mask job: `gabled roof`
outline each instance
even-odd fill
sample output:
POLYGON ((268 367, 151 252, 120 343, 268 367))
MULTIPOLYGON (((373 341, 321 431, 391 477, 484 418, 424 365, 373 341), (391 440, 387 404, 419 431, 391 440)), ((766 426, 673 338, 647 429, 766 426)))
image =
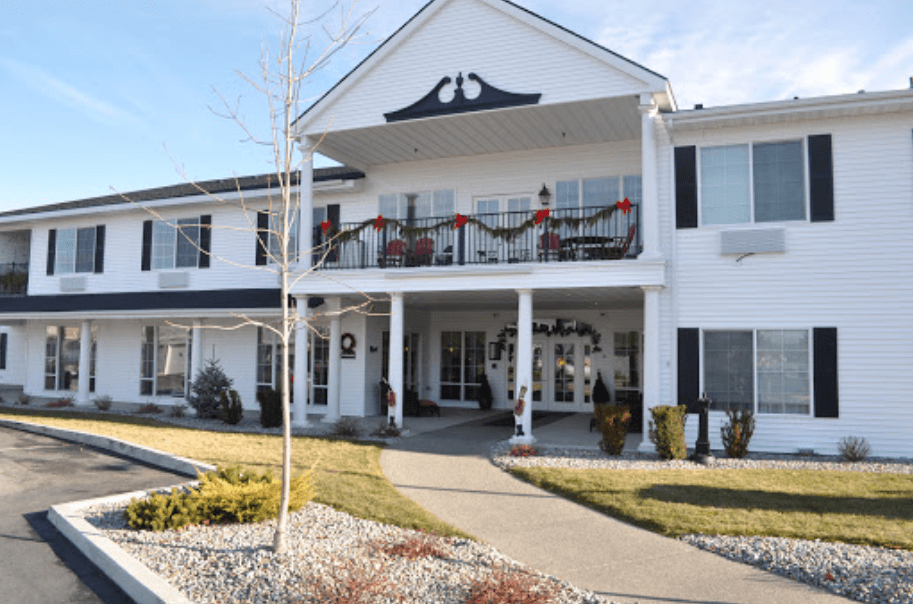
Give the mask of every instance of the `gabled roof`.
MULTIPOLYGON (((265 174, 201 181, 194 184, 184 183, 154 188, 71 201, 24 208, 0 213, 0 219, 10 217, 114 205, 180 198, 201 195, 201 189, 212 194, 265 190, 278 181, 275 173, 265 174)), ((316 168, 313 172, 313 182, 319 182, 338 180, 357 180, 365 177, 364 173, 346 166, 316 168)), ((299 172, 292 172, 292 185, 297 185, 299 180, 299 172)))
MULTIPOLYGON (((657 91, 668 94, 670 103, 673 110, 675 105, 667 78, 595 42, 509 0, 477 0, 513 16, 545 33, 562 39, 578 49, 606 62, 636 78, 649 82, 657 91)), ((454 0, 431 0, 309 107, 300 114, 293 124, 295 127, 306 125, 308 116, 317 114, 322 106, 335 100, 353 85, 361 73, 369 70, 393 51, 398 43, 419 28, 441 8, 454 0)))

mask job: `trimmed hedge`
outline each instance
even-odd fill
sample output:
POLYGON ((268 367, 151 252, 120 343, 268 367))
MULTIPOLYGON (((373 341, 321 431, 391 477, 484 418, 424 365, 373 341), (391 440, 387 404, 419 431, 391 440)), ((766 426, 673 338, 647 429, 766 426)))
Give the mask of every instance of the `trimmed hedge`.
POLYGON ((671 406, 661 405, 651 408, 652 419, 649 424, 649 438, 655 444, 656 450, 660 457, 667 460, 678 459, 685 459, 687 455, 687 448, 684 433, 684 428, 686 419, 687 405, 671 406))
POLYGON ((620 455, 623 450, 628 429, 632 417, 629 405, 614 405, 600 404, 594 406, 594 414, 603 437, 599 444, 600 448, 610 455, 620 455))

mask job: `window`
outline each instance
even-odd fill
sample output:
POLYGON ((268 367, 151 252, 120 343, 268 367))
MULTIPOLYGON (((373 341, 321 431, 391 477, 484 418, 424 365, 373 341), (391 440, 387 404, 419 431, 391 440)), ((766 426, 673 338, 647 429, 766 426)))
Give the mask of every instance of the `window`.
POLYGON ((480 386, 480 377, 485 369, 485 332, 469 332, 450 331, 441 333, 441 377, 440 398, 446 400, 477 400, 480 386))
POLYGON ((312 384, 313 389, 310 400, 313 405, 327 405, 328 401, 328 384, 329 348, 329 330, 326 328, 317 327, 315 332, 311 334, 311 348, 313 358, 311 366, 312 384))
POLYGON ((140 394, 150 396, 165 396, 184 397, 190 334, 188 330, 177 326, 163 325, 161 326, 144 326, 142 330, 141 353, 140 394))
POLYGON ((152 269, 197 268, 199 263, 200 253, 200 220, 196 218, 177 219, 174 223, 158 221, 153 223, 152 246, 152 269))
MULTIPOLYGON (((640 206, 642 199, 642 179, 640 175, 621 176, 562 181, 556 182, 555 206, 557 218, 572 217, 576 218, 592 216, 606 207, 627 198, 635 208, 640 206)), ((612 214, 609 225, 609 236, 621 236, 626 234, 630 223, 621 212, 612 214)), ((582 233, 571 233, 570 227, 562 226, 558 234, 563 238, 574 234, 587 235, 604 235, 606 232, 597 232, 598 224, 590 227, 584 227, 582 233)))
POLYGON ((703 224, 728 224, 753 222, 766 222, 796 220, 805 220, 805 169, 802 141, 779 142, 709 147, 701 148, 700 155, 701 218, 703 224))
POLYGON ((429 192, 402 194, 384 194, 379 197, 379 214, 386 218, 403 220, 445 217, 453 215, 455 211, 455 198, 454 191, 445 189, 429 192))
MULTIPOLYGON (((269 253, 272 258, 280 259, 281 255, 281 247, 279 234, 282 232, 283 222, 282 215, 278 212, 270 215, 269 253)), ((298 215, 296 214, 289 227, 288 234, 287 256, 289 262, 296 262, 298 251, 298 236, 299 226, 298 215)), ((319 221, 316 225, 320 225, 319 221)))
POLYGON ((704 390, 712 402, 711 408, 716 410, 747 409, 762 413, 791 414, 809 414, 811 401, 809 345, 809 332, 805 330, 741 330, 737 331, 704 331, 704 390))
MULTIPOLYGON (((281 341, 278 335, 269 330, 262 327, 257 327, 257 365, 256 369, 257 389, 259 391, 270 389, 278 390, 279 380, 281 373, 281 341)), ((295 331, 293 330, 290 336, 289 347, 289 372, 290 382, 294 382, 294 347, 295 331)), ((290 400, 293 395, 293 388, 289 388, 290 400)))
POLYGON ((614 386, 616 394, 628 390, 638 391, 640 387, 639 372, 640 343, 641 337, 639 331, 614 332, 614 386))
POLYGON ((96 261, 95 257, 96 249, 96 238, 97 226, 82 228, 56 229, 55 260, 53 264, 53 273, 61 274, 95 272, 96 261))
MULTIPOLYGON (((80 375, 80 348, 81 328, 77 326, 46 326, 46 337, 44 383, 45 390, 61 390, 78 391, 80 375)), ((95 372, 97 345, 97 326, 92 324, 90 332, 90 354, 88 371, 89 387, 90 392, 95 392, 95 372)))

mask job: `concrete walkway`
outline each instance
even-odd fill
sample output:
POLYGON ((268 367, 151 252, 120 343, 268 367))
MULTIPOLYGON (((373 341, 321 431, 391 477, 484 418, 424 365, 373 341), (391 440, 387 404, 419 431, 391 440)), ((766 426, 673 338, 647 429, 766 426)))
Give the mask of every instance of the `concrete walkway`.
MULTIPOLYGON (((496 547, 504 554, 551 575, 600 594, 622 604, 666 602, 684 604, 805 604, 846 603, 847 599, 713 554, 632 526, 540 490, 505 473, 491 464, 486 454, 491 445, 510 436, 510 428, 487 426, 485 418, 438 430, 413 430, 414 435, 383 450, 380 465, 389 480, 404 494, 441 519, 496 547)), ((569 419, 533 432, 544 445, 550 432, 559 441, 572 425, 588 440, 592 440, 580 420, 569 419)))

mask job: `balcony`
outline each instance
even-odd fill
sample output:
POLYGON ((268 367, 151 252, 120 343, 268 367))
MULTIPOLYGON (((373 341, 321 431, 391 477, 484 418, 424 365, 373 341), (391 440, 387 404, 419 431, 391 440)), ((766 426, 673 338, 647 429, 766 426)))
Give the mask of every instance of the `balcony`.
POLYGON ((342 223, 338 231, 331 228, 325 232, 319 224, 315 229, 313 265, 320 270, 343 270, 375 268, 394 269, 402 267, 600 261, 636 258, 642 249, 639 224, 639 207, 634 203, 626 213, 613 204, 608 206, 550 210, 547 218, 534 211, 526 211, 431 218, 378 221, 372 218, 361 223, 342 223))
POLYGON ((27 294, 28 282, 28 263, 6 263, 0 265, 0 296, 24 296, 27 294))

